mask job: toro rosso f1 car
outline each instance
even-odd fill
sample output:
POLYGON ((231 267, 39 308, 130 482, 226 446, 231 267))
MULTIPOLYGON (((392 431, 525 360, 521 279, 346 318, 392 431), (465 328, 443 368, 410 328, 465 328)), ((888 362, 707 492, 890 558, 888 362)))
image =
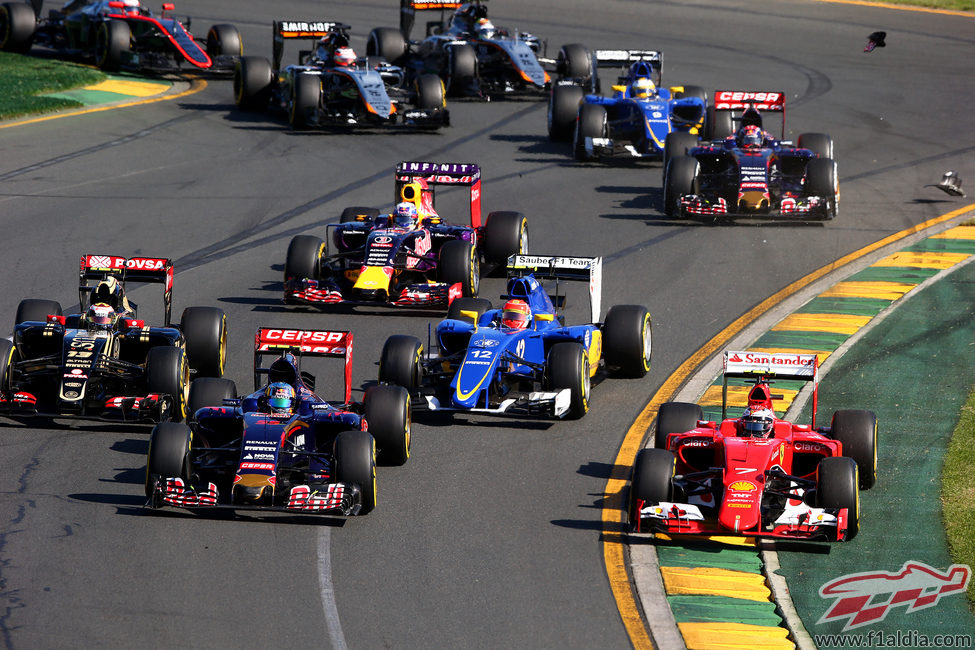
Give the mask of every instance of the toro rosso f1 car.
POLYGON ((818 390, 818 356, 809 354, 726 351, 724 357, 724 383, 721 421, 705 421, 699 404, 672 402, 663 404, 658 412, 654 447, 640 450, 632 471, 629 500, 629 520, 637 531, 700 535, 724 534, 821 541, 850 541, 858 532, 859 488, 868 489, 875 483, 877 460, 877 418, 868 410, 841 410, 834 413, 830 427, 817 427, 815 419, 818 390), (812 425, 800 425, 776 418, 771 384, 777 379, 814 382, 812 425), (747 408, 741 418, 726 418, 728 378, 744 378, 754 385, 748 393, 747 408))
POLYGON ((680 133, 696 141, 699 134, 704 135, 707 125, 708 104, 705 91, 699 86, 661 87, 663 56, 659 51, 627 50, 597 50, 592 57, 598 67, 627 66, 613 87, 613 96, 607 97, 598 94, 598 85, 595 81, 587 86, 569 81, 561 81, 553 87, 549 102, 548 129, 551 140, 572 140, 575 158, 583 161, 618 155, 642 158, 660 158, 669 153, 666 144, 669 135, 680 133))
POLYGON ((242 52, 241 38, 238 30, 231 24, 214 24, 209 30, 205 41, 196 39, 190 32, 190 18, 172 16, 173 3, 162 3, 162 11, 157 17, 137 0, 70 0, 59 10, 51 10, 46 18, 41 17, 41 0, 29 2, 8 2, 0 5, 0 50, 27 53, 33 44, 39 44, 70 55, 94 58, 96 65, 106 71, 125 69, 163 71, 177 70, 184 61, 196 69, 229 71, 242 52))
POLYGON ((475 164, 400 162, 395 171, 395 195, 398 208, 391 214, 382 214, 375 208, 349 207, 343 211, 340 224, 328 224, 325 241, 309 234, 293 237, 288 249, 284 277, 284 302, 323 305, 339 303, 354 304, 387 304, 396 306, 443 307, 459 296, 476 297, 479 288, 481 262, 503 265, 510 255, 528 253, 527 217, 517 212, 490 212, 485 223, 481 224, 481 180, 479 167, 475 164), (434 205, 434 189, 439 185, 467 187, 469 191, 469 226, 449 224, 437 212, 434 205))
POLYGON ((651 356, 651 318, 645 306, 615 305, 600 324, 601 258, 514 255, 509 260, 506 302, 504 308, 494 310, 487 299, 458 298, 451 304, 447 318, 436 326, 436 352, 425 353, 422 342, 417 337, 398 335, 388 338, 383 348, 379 370, 379 382, 407 387, 430 411, 462 411, 491 414, 533 415, 573 419, 582 417, 589 409, 591 381, 602 368, 620 376, 641 377, 649 371, 651 356), (542 279, 588 281, 590 290, 591 324, 566 326, 557 306, 563 303, 563 295, 550 296, 542 286, 542 279))
POLYGON ((349 25, 330 22, 274 21, 273 62, 262 57, 246 56, 240 60, 234 75, 235 102, 240 109, 261 111, 269 108, 284 110, 293 129, 327 127, 382 127, 397 124, 409 127, 435 129, 449 124, 449 113, 446 107, 443 84, 435 74, 423 74, 408 78, 404 70, 378 57, 357 58, 349 43, 349 25), (312 39, 313 49, 300 51, 297 65, 281 66, 285 40, 312 39))
POLYGON ((763 129, 761 111, 782 113, 782 138, 785 134, 785 94, 777 92, 716 91, 713 107, 714 135, 723 139, 697 145, 696 141, 679 141, 671 143, 674 153, 669 159, 664 176, 665 211, 668 217, 779 216, 789 218, 833 219, 837 214, 840 194, 832 140, 826 133, 807 133, 799 136, 798 147, 782 139, 777 139, 763 129))
POLYGON ((145 485, 149 508, 169 506, 194 509, 274 510, 306 514, 363 515, 376 506, 376 462, 399 466, 407 461, 410 450, 410 397, 403 387, 380 386, 367 389, 363 404, 351 400, 351 362, 354 336, 350 332, 261 328, 256 333, 254 365, 255 392, 238 397, 233 380, 201 378, 193 382, 189 398, 194 415, 189 424, 162 423, 153 430, 148 451, 145 485), (304 359, 331 356, 345 360, 344 395, 341 401, 327 401, 315 394, 315 377, 301 367, 304 359), (277 358, 265 368, 264 359, 271 355, 277 358))
POLYGON ((99 255, 84 255, 80 260, 80 314, 63 315, 60 303, 50 300, 22 299, 17 311, 13 341, 0 339, 0 413, 17 417, 35 416, 95 418, 126 421, 179 421, 185 418, 191 368, 197 376, 221 377, 224 365, 226 341, 226 317, 221 309, 209 307, 186 307, 178 326, 170 323, 173 269, 169 259, 99 255), (124 287, 127 282, 164 283, 165 320, 162 327, 152 327, 137 316, 137 306, 126 298, 124 287))
POLYGON ((561 48, 556 59, 545 58, 546 43, 530 33, 494 26, 488 18, 485 0, 462 2, 443 0, 401 0, 400 28, 377 28, 371 31, 367 45, 367 53, 401 65, 413 75, 434 71, 442 78, 449 96, 470 96, 484 98, 511 96, 537 96, 551 86, 551 73, 582 83, 588 82, 594 75, 588 50, 580 44, 569 44, 561 48), (426 22, 426 36, 418 42, 410 39, 416 11, 437 10, 441 12, 440 21, 426 22), (451 16, 447 10, 455 10, 451 16))

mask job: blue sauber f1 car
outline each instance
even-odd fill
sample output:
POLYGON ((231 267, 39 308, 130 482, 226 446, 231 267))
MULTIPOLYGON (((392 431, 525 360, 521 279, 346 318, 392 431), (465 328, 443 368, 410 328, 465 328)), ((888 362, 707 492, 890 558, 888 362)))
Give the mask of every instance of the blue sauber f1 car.
POLYGON ((666 143, 669 133, 685 133, 696 140, 698 135, 704 135, 707 125, 708 105, 705 91, 697 86, 661 87, 663 56, 659 51, 630 50, 596 50, 593 55, 594 67, 625 67, 610 97, 599 95, 598 76, 587 85, 567 80, 558 82, 553 88, 549 99, 548 130, 550 138, 555 141, 572 140, 575 158, 583 161, 619 155, 640 158, 665 158, 668 154, 666 143))
POLYGON ((261 328, 255 337, 254 392, 238 398, 234 382, 226 379, 194 380, 189 400, 195 414, 189 425, 166 423, 156 426, 150 439, 145 485, 149 508, 169 506, 197 509, 271 510, 310 514, 345 515, 367 514, 376 504, 376 462, 393 465, 405 464, 410 454, 410 395, 400 386, 379 386, 368 389, 362 404, 351 400, 351 368, 353 337, 351 332, 261 328), (337 357, 345 360, 343 401, 327 401, 315 394, 315 378, 300 366, 304 358, 337 357), (267 367, 262 366, 266 355, 278 357, 267 367))
POLYGON ((642 377, 649 371, 651 356, 651 317, 645 306, 615 305, 600 325, 601 258, 514 255, 509 260, 506 302, 502 309, 493 309, 489 300, 477 298, 458 298, 451 304, 448 317, 436 326, 436 352, 425 354, 422 342, 417 337, 397 335, 386 340, 380 361, 379 382, 402 386, 421 399, 415 402, 431 410, 579 418, 589 410, 591 381, 602 368, 627 377, 642 377), (558 308, 563 302, 556 283, 556 296, 550 296, 539 281, 544 279, 588 281, 590 290, 591 324, 566 326, 558 308))

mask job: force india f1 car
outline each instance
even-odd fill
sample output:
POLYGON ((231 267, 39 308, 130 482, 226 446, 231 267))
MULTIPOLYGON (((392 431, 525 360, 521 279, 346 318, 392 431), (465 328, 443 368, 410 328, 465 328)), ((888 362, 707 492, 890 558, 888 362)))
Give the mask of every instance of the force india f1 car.
POLYGON ((588 83, 594 77, 589 51, 581 44, 568 44, 561 47, 556 60, 545 58, 546 42, 531 34, 494 26, 488 19, 485 1, 461 2, 446 0, 401 0, 400 28, 377 28, 371 31, 367 45, 367 52, 403 66, 413 77, 433 70, 442 78, 449 96, 471 96, 489 99, 493 97, 535 95, 547 90, 551 84, 550 72, 579 83, 588 83), (441 12, 441 20, 427 22, 425 38, 419 41, 409 41, 416 11, 437 10, 441 12), (446 12, 452 9, 457 11, 448 16, 446 12))
POLYGON ((400 162, 395 172, 395 202, 415 205, 416 217, 401 219, 373 208, 351 207, 344 210, 339 224, 328 224, 325 240, 307 234, 294 237, 289 246, 285 265, 284 302, 320 305, 336 304, 388 304, 396 306, 443 307, 459 296, 476 297, 479 288, 481 261, 495 265, 504 264, 510 255, 528 253, 527 217, 517 212, 490 212, 483 226, 481 222, 481 189, 480 168, 475 164, 400 162), (468 187, 470 197, 470 226, 447 224, 434 207, 435 187, 439 185, 468 187))
POLYGON ((178 326, 170 323, 173 271, 170 259, 87 255, 80 258, 80 314, 63 315, 60 303, 50 300, 22 299, 17 312, 13 341, 0 339, 0 413, 16 417, 35 416, 95 418, 126 421, 179 421, 185 418, 191 368, 197 376, 221 377, 224 367, 226 340, 226 317, 222 310, 210 307, 186 307, 178 326), (152 327, 137 317, 137 306, 126 298, 124 287, 127 282, 164 283, 165 321, 163 327, 152 327))
POLYGON ((380 127, 398 124, 408 127, 435 129, 449 124, 449 113, 445 104, 443 83, 435 74, 423 74, 408 78, 404 70, 379 57, 356 58, 349 45, 349 25, 329 22, 275 21, 273 25, 273 63, 262 57, 247 56, 241 58, 234 75, 235 102, 239 109, 261 111, 270 108, 284 110, 293 129, 321 127, 380 127), (285 40, 312 39, 313 49, 300 51, 297 65, 281 66, 285 40))
POLYGON ((668 154, 666 143, 669 134, 681 133, 696 141, 699 134, 704 136, 707 125, 708 105, 705 90, 697 86, 661 87, 663 56, 659 51, 628 50, 598 50, 592 55, 597 67, 628 66, 613 87, 614 94, 609 97, 599 96, 596 80, 587 87, 571 81, 560 81, 553 87, 549 102, 548 129, 551 140, 572 140, 576 160, 588 160, 619 155, 641 158, 660 158, 668 154))
POLYGON ((780 92, 717 91, 715 95, 712 132, 723 139, 697 146, 696 139, 667 142, 673 153, 665 169, 664 182, 665 213, 669 217, 708 216, 716 218, 726 216, 775 216, 804 219, 833 219, 837 214, 840 194, 832 141, 828 134, 808 133, 799 136, 798 146, 781 139, 776 139, 763 129, 761 111, 782 113, 782 138, 785 134, 785 94, 780 92))
POLYGON ((877 421, 874 413, 866 410, 841 410, 834 413, 830 427, 816 427, 815 415, 818 392, 818 368, 817 355, 726 351, 724 357, 724 384, 721 422, 704 421, 701 407, 691 403, 672 402, 663 404, 658 413, 654 447, 640 450, 633 468, 629 500, 629 519, 636 530, 680 534, 732 534, 802 540, 849 541, 858 533, 859 489, 873 486, 876 479, 877 453, 877 421), (795 424, 774 417, 773 379, 814 381, 812 425, 795 424), (726 419, 728 378, 745 378, 754 384, 748 394, 748 407, 742 418, 726 419))
POLYGON ((234 382, 224 379, 195 379, 189 397, 195 414, 189 425, 162 423, 155 428, 150 439, 145 482, 149 508, 168 506, 197 509, 275 510, 309 514, 364 515, 376 506, 376 461, 399 466, 408 460, 410 449, 410 397, 403 387, 377 386, 366 391, 363 404, 351 400, 351 361, 354 337, 350 332, 260 328, 255 336, 255 392, 238 398, 234 382), (343 402, 329 402, 315 394, 315 378, 301 367, 304 359, 319 357, 336 357, 345 359, 343 402), (267 354, 278 357, 267 367, 262 366, 267 354))
POLYGON ((190 32, 190 21, 188 17, 177 18, 170 13, 174 8, 173 3, 163 3, 161 15, 156 16, 149 9, 141 7, 139 0, 70 0, 59 10, 51 10, 46 18, 40 18, 42 0, 31 0, 30 4, 23 2, 8 2, 0 5, 0 50, 27 53, 33 44, 39 44, 74 56, 93 57, 98 67, 108 71, 123 69, 164 71, 178 69, 184 60, 196 69, 229 71, 242 52, 241 37, 235 26, 228 24, 219 24, 211 26, 205 41, 198 41, 190 32))
POLYGON ((604 323, 600 324, 601 258, 514 255, 508 265, 507 303, 503 309, 493 309, 487 299, 459 298, 452 303, 448 315, 436 328, 437 353, 425 354, 420 339, 399 334, 388 339, 383 348, 379 370, 380 383, 405 386, 430 410, 581 418, 589 409, 591 380, 602 367, 624 377, 642 377, 649 371, 651 358, 651 318, 645 306, 618 305, 611 308, 604 323), (541 285, 540 279, 573 280, 589 282, 592 324, 566 326, 556 306, 562 304, 564 296, 550 296, 541 285))

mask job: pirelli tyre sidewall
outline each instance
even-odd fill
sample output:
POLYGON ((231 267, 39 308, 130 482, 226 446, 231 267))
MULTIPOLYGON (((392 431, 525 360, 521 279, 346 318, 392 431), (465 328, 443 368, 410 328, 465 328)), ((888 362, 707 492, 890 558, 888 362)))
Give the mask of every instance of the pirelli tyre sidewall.
POLYGON ((189 454, 191 443, 191 431, 189 427, 183 424, 170 422, 161 422, 154 427, 150 436, 145 482, 146 497, 152 498, 155 482, 160 479, 179 477, 188 481, 190 472, 189 461, 189 454))
POLYGON ((377 503, 376 468, 376 446, 372 435, 366 431, 345 431, 338 434, 334 443, 334 453, 336 477, 339 482, 357 485, 361 491, 362 504, 358 514, 365 515, 372 511, 377 503))
POLYGON ((212 58, 219 56, 241 56, 243 53, 242 38, 239 32, 235 26, 231 24, 214 24, 208 31, 206 41, 206 47, 207 55, 212 58))
POLYGON ((527 219, 522 213, 510 211, 497 211, 489 213, 484 230, 484 240, 483 245, 485 256, 490 263, 500 266, 506 265, 508 258, 512 255, 529 253, 529 233, 527 219))
POLYGON ((568 388, 570 392, 570 405, 566 416, 570 419, 579 419, 588 412, 591 386, 591 378, 588 354, 581 343, 573 341, 564 341, 553 344, 548 353, 546 363, 547 388, 555 391, 568 388))
POLYGON ((422 383, 422 368, 421 361, 423 353, 423 344, 418 338, 407 335, 393 335, 386 340, 381 353, 378 378, 380 383, 401 386, 412 394, 417 393, 422 383))
POLYGON ((551 141, 571 141, 579 108, 584 96, 584 91, 582 87, 574 84, 570 85, 562 85, 556 84, 552 89, 549 99, 547 111, 548 134, 551 141))
POLYGON ((841 442, 844 456, 851 458, 855 461, 858 467, 860 488, 869 489, 875 484, 877 475, 877 435, 878 427, 876 414, 870 410, 852 409, 847 409, 834 412, 831 424, 831 437, 841 442))
POLYGON ((209 407, 222 407, 225 399, 233 399, 237 397, 237 388, 235 382, 229 379, 212 377, 201 377, 191 381, 188 397, 188 418, 194 421, 196 412, 202 408, 209 407))
POLYGON ((320 280, 320 274, 321 260, 326 246, 321 238, 309 235, 296 235, 290 242, 287 251, 284 272, 284 280, 301 279, 320 280))
POLYGON ((586 150, 586 138, 605 138, 609 136, 607 112, 604 106, 584 103, 579 106, 573 143, 574 153, 576 160, 583 161, 593 160, 596 156, 586 150))
POLYGON ((628 507, 629 519, 631 526, 636 527, 639 518, 638 505, 641 500, 645 506, 673 500, 673 480, 676 469, 676 458, 673 452, 656 448, 646 448, 639 451, 632 469, 628 499, 628 507))
POLYGON ((169 395, 173 402, 170 419, 175 422, 180 422, 186 419, 189 387, 189 366, 187 362, 185 353, 182 347, 158 346, 150 349, 147 356, 146 367, 146 381, 148 393, 169 395))
POLYGON ((4 338, 0 340, 0 393, 7 393, 11 387, 11 365, 12 367, 15 351, 15 347, 12 341, 4 338))
POLYGON ((22 2, 9 2, 0 4, 0 50, 17 53, 27 53, 31 47, 36 26, 36 17, 31 6, 22 2))
POLYGON ((641 305, 616 305, 611 308, 602 327, 604 346, 604 356, 607 364, 615 368, 620 376, 636 378, 645 376, 650 369, 652 350, 652 325, 649 311, 641 305))
POLYGON ((290 102, 289 123, 294 130, 303 130, 312 127, 315 123, 316 119, 315 115, 319 107, 321 95, 321 77, 317 74, 296 74, 293 79, 290 102))
POLYGON ((828 457, 820 461, 817 471, 817 481, 816 506, 823 508, 849 508, 848 527, 846 541, 852 540, 858 532, 859 499, 857 463, 851 458, 845 457, 828 457))
POLYGON ((115 19, 100 21, 96 30, 95 51, 96 64, 100 69, 110 72, 118 71, 122 66, 123 53, 129 51, 131 39, 131 28, 127 22, 115 19))
POLYGON ((264 57, 250 56, 242 56, 235 67, 233 82, 234 97, 236 106, 241 110, 250 111, 262 111, 267 109, 270 101, 273 79, 273 73, 270 61, 264 57))
POLYGON ((476 297, 479 289, 480 273, 479 257, 476 253, 474 245, 469 241, 459 239, 446 242, 441 247, 439 253, 438 273, 440 281, 448 284, 461 283, 463 297, 476 297))
POLYGON ((203 306, 186 307, 181 317, 180 326, 186 341, 186 353, 190 366, 198 377, 221 377, 225 369, 227 341, 227 320, 225 312, 219 308, 203 306))
POLYGON ((703 419, 703 409, 699 404, 684 402, 665 402, 659 408, 656 420, 654 443, 655 448, 665 449, 668 435, 672 433, 684 433, 695 428, 698 421, 703 419))
POLYGON ((382 464, 398 466, 406 463, 410 456, 411 446, 411 406, 409 393, 403 386, 381 385, 368 388, 364 396, 365 416, 369 430, 376 442, 377 450, 377 461, 382 464))

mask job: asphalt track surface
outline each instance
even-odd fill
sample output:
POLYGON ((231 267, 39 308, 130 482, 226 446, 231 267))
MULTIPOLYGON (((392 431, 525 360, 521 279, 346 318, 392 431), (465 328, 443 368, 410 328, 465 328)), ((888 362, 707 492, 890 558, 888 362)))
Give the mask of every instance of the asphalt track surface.
MULTIPOLYGON (((546 36, 551 54, 567 42, 664 50, 666 81, 714 88, 782 90, 788 94, 788 136, 827 130, 835 139, 843 197, 838 220, 816 226, 752 221, 717 226, 667 221, 660 212, 660 164, 579 165, 570 161, 567 147, 546 141, 544 102, 454 103, 453 126, 438 134, 293 134, 280 122, 233 111, 229 81, 212 80, 203 92, 177 100, 0 130, 0 221, 1 312, 12 316, 20 299, 34 296, 76 305, 77 258, 83 253, 163 255, 176 259, 175 312, 196 303, 221 305, 231 317, 229 377, 250 388, 252 335, 258 324, 344 328, 357 334, 353 377, 363 386, 374 379, 381 342, 393 332, 423 335, 435 316, 390 312, 331 315, 282 309, 279 302, 285 248, 292 235, 317 231, 348 205, 392 205, 391 168, 402 159, 480 163, 486 210, 517 209, 529 216, 533 252, 604 256, 604 304, 644 303, 654 316, 654 368, 645 380, 609 380, 594 388, 593 410, 581 421, 550 423, 459 417, 452 421, 422 419, 414 428, 414 457, 402 468, 380 468, 378 510, 363 519, 310 521, 291 517, 206 519, 180 513, 146 513, 140 506, 148 430, 92 423, 6 423, 0 443, 0 638, 10 647, 147 646, 258 647, 281 642, 339 647, 626 647, 630 644, 606 579, 600 547, 602 491, 623 435, 648 398, 685 359, 744 312, 785 286, 849 252, 956 207, 931 187, 948 168, 972 178, 975 29, 968 18, 809 2, 603 2, 594 16, 591 3, 497 0, 490 5, 493 21, 546 36), (867 33, 886 29, 888 47, 863 55, 867 33)), ((395 3, 267 3, 212 0, 182 6, 200 32, 213 22, 235 22, 243 33, 246 53, 270 55, 270 20, 326 18, 349 22, 361 39, 372 26, 396 25, 395 3)), ((151 286, 134 293, 144 315, 162 300, 151 286)), ((487 279, 481 294, 497 299, 504 281, 487 279)), ((569 319, 584 319, 584 299, 569 307, 569 319)), ((317 373, 337 383, 337 367, 317 373)))

